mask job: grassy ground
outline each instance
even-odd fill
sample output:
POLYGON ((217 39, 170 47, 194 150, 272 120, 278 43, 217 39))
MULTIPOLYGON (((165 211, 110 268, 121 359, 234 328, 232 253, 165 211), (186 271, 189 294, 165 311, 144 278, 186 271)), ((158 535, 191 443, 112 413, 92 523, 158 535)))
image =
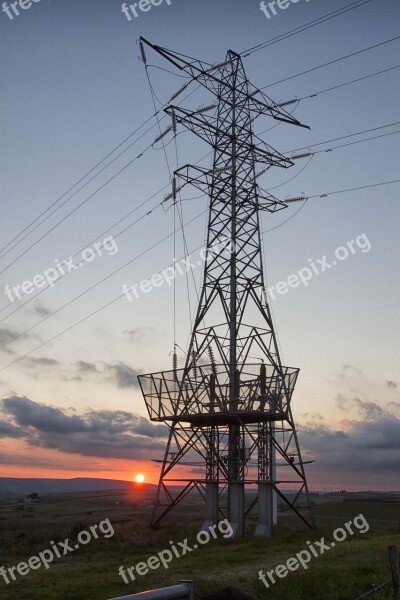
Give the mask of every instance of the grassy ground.
MULTIPOLYGON (((182 579, 194 579, 197 598, 231 585, 261 599, 302 600, 353 599, 391 577, 386 548, 392 544, 400 544, 400 504, 380 502, 325 502, 316 508, 320 528, 315 532, 303 529, 290 514, 283 515, 272 540, 255 539, 249 535, 244 541, 234 542, 219 538, 170 563, 169 570, 159 567, 126 586, 118 574, 119 566, 130 567, 169 547, 169 541, 179 542, 187 538, 189 545, 194 545, 200 522, 194 519, 199 505, 193 502, 185 517, 178 513, 174 517, 181 520, 156 531, 150 530, 142 519, 149 511, 147 497, 134 504, 124 496, 102 495, 84 499, 84 495, 74 495, 73 500, 53 497, 51 502, 19 510, 13 505, 0 507, 0 565, 9 568, 50 547, 50 541, 63 541, 66 537, 76 542, 76 533, 105 518, 110 518, 116 534, 108 539, 100 538, 53 562, 48 570, 41 568, 24 576, 17 575, 17 581, 7 586, 0 577, 0 599, 8 600, 103 600, 176 583, 182 579), (258 580, 258 571, 272 569, 307 547, 306 541, 318 540, 323 536, 331 543, 333 530, 362 513, 370 523, 370 531, 362 535, 358 533, 311 561, 308 569, 295 571, 268 589, 258 580)), ((389 589, 370 597, 376 600, 392 597, 389 589)))

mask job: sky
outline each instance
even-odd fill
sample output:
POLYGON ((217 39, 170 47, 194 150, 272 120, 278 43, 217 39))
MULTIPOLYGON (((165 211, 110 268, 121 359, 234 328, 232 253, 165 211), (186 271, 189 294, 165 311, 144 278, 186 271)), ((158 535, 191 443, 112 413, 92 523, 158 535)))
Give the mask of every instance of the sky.
MULTIPOLYGON (((154 141, 160 131, 152 115, 159 110, 161 131, 170 124, 161 111, 173 93, 185 83, 181 74, 149 53, 147 75, 136 40, 141 36, 161 46, 213 64, 223 61, 229 48, 241 54, 249 80, 276 101, 303 99, 287 107, 309 130, 259 119, 255 130, 269 145, 290 156, 310 147, 321 152, 296 162, 290 170, 273 169, 262 177, 262 187, 279 198, 313 197, 275 215, 263 214, 263 240, 266 277, 284 363, 301 369, 292 403, 304 456, 315 461, 306 471, 312 489, 400 489, 400 435, 398 334, 399 183, 376 185, 398 179, 399 79, 399 38, 400 6, 396 0, 370 0, 357 8, 246 56, 247 50, 352 3, 344 0, 298 0, 265 15, 258 0, 166 0, 148 10, 123 13, 120 0, 37 0, 16 14, 9 7, 0 13, 1 141, 0 312, 0 477, 102 477, 131 480, 139 471, 154 484, 167 437, 164 424, 150 423, 136 375, 171 368, 173 341, 173 287, 166 284, 130 302, 122 291, 124 284, 133 287, 185 255, 181 235, 173 242, 173 211, 161 202, 171 189, 170 169, 201 160, 209 149, 182 131, 164 152, 154 141), (320 269, 304 284, 280 294, 274 286, 313 264, 320 269), (88 257, 79 268, 43 287, 42 274, 74 256, 73 265, 88 257), (371 46, 376 47, 339 61, 335 60, 371 46), (391 69, 360 81, 353 80, 391 69)), ((207 198, 192 188, 183 192, 185 231, 190 253, 205 241, 207 198)), ((185 276, 177 278, 177 338, 182 362, 190 328, 185 276)), ((191 110, 214 100, 201 90, 185 100, 191 110)), ((192 272, 197 285, 202 284, 200 268, 192 272)), ((197 304, 192 285, 191 305, 197 304)), ((211 166, 209 155, 201 164, 211 166)))

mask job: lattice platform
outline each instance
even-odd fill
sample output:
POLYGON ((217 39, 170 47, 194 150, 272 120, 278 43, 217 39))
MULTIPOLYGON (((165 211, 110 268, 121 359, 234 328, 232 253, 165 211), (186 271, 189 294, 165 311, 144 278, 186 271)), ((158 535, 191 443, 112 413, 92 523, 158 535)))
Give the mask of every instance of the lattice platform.
POLYGON ((237 397, 230 403, 229 369, 224 365, 200 365, 187 371, 181 369, 143 375, 138 377, 151 421, 185 421, 194 423, 206 421, 210 424, 211 420, 216 424, 239 418, 248 422, 268 419, 272 421, 284 419, 288 412, 291 398, 300 369, 285 367, 279 370, 270 365, 265 365, 265 377, 260 374, 260 364, 239 365, 239 375, 237 383, 237 397))

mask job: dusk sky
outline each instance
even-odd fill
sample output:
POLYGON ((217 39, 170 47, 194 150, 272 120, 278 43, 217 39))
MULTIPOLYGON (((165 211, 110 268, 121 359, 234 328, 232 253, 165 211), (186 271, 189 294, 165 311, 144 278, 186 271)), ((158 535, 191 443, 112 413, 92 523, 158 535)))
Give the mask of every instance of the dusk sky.
MULTIPOLYGON (((399 152, 400 38, 400 6, 397 0, 369 0, 356 8, 246 56, 248 50, 341 8, 358 4, 347 0, 293 0, 267 17, 256 0, 166 0, 128 19, 119 0, 35 0, 30 8, 0 12, 1 139, 0 312, 0 477, 100 477, 131 480, 138 472, 154 484, 166 441, 167 427, 150 423, 136 375, 171 368, 173 344, 173 287, 166 284, 130 302, 122 291, 124 285, 134 286, 186 255, 179 231, 174 255, 173 212, 162 200, 171 190, 170 171, 188 163, 211 167, 209 148, 181 129, 175 144, 171 135, 165 138, 167 160, 160 143, 152 145, 159 132, 154 115, 186 81, 174 67, 148 51, 148 75, 155 97, 155 106, 137 42, 141 35, 155 44, 215 64, 223 61, 229 48, 241 54, 250 81, 277 101, 303 99, 286 108, 310 130, 259 118, 255 125, 256 134, 273 147, 290 156, 313 150, 315 156, 297 160, 290 170, 272 169, 260 178, 260 185, 278 198, 321 196, 293 204, 275 215, 263 214, 264 259, 270 298, 284 363, 301 369, 292 402, 304 457, 315 461, 306 471, 312 489, 400 489, 399 326, 399 181, 399 152), (14 291, 58 264, 107 240, 102 254, 46 287, 32 288, 20 299, 14 291), (279 294, 274 286, 320 260, 338 263, 298 287, 279 294), (362 50, 357 54, 323 67, 316 67, 362 50), (148 119, 148 123, 123 142, 148 119)), ((187 243, 192 256, 205 242, 207 197, 189 186, 182 194, 187 243)), ((182 364, 190 329, 185 275, 177 277, 179 360, 182 364)), ((191 110, 214 101, 212 95, 197 90, 181 104, 191 110)), ((201 283, 201 267, 192 272, 198 287, 201 283)), ((190 281, 191 307, 196 307, 195 289, 190 281)), ((171 122, 165 116, 160 125, 163 131, 171 122)))

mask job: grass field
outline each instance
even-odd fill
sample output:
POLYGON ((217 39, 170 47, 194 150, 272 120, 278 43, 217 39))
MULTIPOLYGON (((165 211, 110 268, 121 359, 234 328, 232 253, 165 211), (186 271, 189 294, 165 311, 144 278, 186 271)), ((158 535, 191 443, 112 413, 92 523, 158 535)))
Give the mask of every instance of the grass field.
MULTIPOLYGON (((10 568, 50 547, 50 541, 63 541, 68 537, 74 545, 78 532, 108 518, 116 533, 107 540, 99 533, 99 538, 54 561, 48 570, 42 567, 23 576, 16 574, 18 580, 7 585, 0 576, 0 600, 104 600, 175 583, 182 579, 194 579, 197 599, 227 586, 233 586, 261 599, 304 600, 354 599, 391 577, 386 548, 392 544, 400 544, 400 503, 374 497, 352 502, 344 502, 342 497, 317 497, 315 510, 319 526, 314 532, 304 528, 292 514, 282 513, 273 540, 256 539, 250 535, 244 541, 234 542, 220 537, 182 557, 174 559, 166 571, 162 566, 126 585, 118 573, 119 566, 130 567, 169 547, 169 541, 177 543, 187 538, 189 545, 193 545, 201 523, 202 507, 196 497, 191 498, 185 509, 179 509, 166 526, 153 532, 147 525, 153 492, 144 490, 142 494, 108 493, 48 495, 40 505, 26 505, 8 500, 0 502, 0 566, 10 568), (324 538, 332 542, 332 531, 361 513, 368 519, 370 529, 366 534, 357 533, 310 562, 307 570, 299 569, 267 589, 258 578, 258 570, 268 571, 307 548, 306 542, 324 538)), ((393 597, 389 588, 370 597, 376 600, 393 597)), ((249 522, 249 535, 255 525, 249 522)))

